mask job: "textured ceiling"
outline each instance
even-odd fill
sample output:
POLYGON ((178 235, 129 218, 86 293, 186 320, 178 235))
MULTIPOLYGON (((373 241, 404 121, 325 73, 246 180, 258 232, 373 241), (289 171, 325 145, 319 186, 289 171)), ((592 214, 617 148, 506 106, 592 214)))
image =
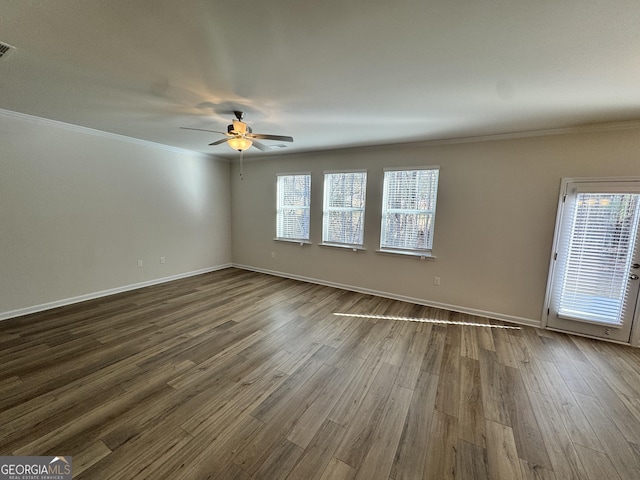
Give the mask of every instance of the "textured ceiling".
MULTIPOLYGON (((242 109, 254 132, 294 136, 295 141, 285 151, 304 151, 542 130, 640 119, 640 3, 636 0, 567 0, 559 1, 485 0, 411 0, 392 2, 385 0, 317 1, 283 0, 230 2, 197 0, 49 0, 44 2, 0 0, 0 40, 18 48, 0 64, 0 108, 191 150, 234 157, 228 145, 206 146, 220 135, 178 129, 182 126, 225 131, 233 109, 242 109)), ((266 155, 253 149, 246 153, 266 155)))

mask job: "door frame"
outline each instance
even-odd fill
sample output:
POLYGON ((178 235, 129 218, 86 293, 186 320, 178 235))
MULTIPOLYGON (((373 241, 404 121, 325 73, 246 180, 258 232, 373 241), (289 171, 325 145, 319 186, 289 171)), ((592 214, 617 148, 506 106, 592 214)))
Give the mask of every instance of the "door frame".
MULTIPOLYGON (((564 193, 569 183, 619 182, 638 182, 640 187, 640 176, 630 176, 628 177, 562 177, 560 184, 554 231, 553 241, 549 259, 549 263, 545 296, 541 318, 541 327, 545 329, 557 330, 548 326, 548 311, 550 307, 551 295, 555 271, 554 268, 555 260, 554 256, 558 249, 558 245, 560 240, 562 216, 564 205, 564 193)), ((640 347, 640 294, 636 300, 635 313, 632 322, 629 342, 621 342, 604 338, 586 335, 577 332, 572 334, 616 343, 620 343, 636 347, 640 347)))

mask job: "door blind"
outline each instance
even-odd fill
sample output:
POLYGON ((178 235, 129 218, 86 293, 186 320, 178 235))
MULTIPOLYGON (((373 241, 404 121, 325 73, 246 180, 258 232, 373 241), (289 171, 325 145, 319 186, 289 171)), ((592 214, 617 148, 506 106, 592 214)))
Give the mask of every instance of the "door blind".
POLYGON ((639 211, 638 207, 640 195, 636 194, 588 193, 575 193, 567 197, 570 214, 565 218, 571 222, 564 227, 570 229, 570 235, 564 235, 565 241, 559 245, 558 259, 562 280, 555 285, 560 289, 556 294, 558 301, 558 317, 566 319, 608 324, 615 326, 621 324, 627 301, 627 283, 629 279, 635 237, 637 232, 639 211))

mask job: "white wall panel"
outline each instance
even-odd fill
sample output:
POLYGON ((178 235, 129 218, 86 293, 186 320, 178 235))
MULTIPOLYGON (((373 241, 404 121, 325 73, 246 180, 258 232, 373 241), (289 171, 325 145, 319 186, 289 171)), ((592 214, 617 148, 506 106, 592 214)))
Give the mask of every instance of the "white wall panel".
POLYGON ((0 314, 106 291, 216 267, 231 263, 229 164, 215 158, 3 111, 0 115, 0 314), (136 265, 139 259, 145 263, 142 269, 136 265), (160 265, 160 257, 165 257, 166 263, 160 265))

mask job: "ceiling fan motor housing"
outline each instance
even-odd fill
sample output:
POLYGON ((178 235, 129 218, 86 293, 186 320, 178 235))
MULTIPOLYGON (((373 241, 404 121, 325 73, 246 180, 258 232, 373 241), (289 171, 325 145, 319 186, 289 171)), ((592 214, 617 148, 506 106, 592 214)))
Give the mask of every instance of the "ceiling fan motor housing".
POLYGON ((233 120, 231 125, 228 125, 227 129, 228 133, 236 135, 243 135, 249 133, 251 133, 251 129, 247 125, 247 124, 241 121, 233 120))

